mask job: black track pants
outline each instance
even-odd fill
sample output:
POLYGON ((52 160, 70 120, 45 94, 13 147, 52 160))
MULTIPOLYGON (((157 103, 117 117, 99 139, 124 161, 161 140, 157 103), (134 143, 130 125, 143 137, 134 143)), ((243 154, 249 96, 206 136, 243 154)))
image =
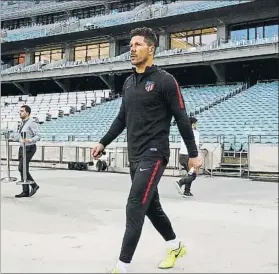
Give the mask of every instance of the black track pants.
MULTIPOLYGON (((27 181, 34 181, 34 180, 29 171, 29 165, 35 153, 37 148, 36 145, 29 145, 31 146, 26 146, 26 169, 27 181)), ((23 147, 21 147, 20 146, 18 155, 19 163, 18 170, 19 170, 21 177, 22 182, 23 180, 23 147)), ((22 185, 23 192, 29 194, 29 185, 22 185)), ((31 184, 32 187, 36 187, 34 186, 38 185, 34 182, 35 183, 31 184)))
POLYGON ((175 239, 176 237, 169 219, 164 212, 161 206, 157 186, 166 167, 166 162, 161 159, 158 160, 154 159, 146 160, 146 159, 139 162, 130 163, 130 172, 132 181, 132 185, 130 191, 126 208, 126 228, 123 240, 120 257, 119 260, 126 263, 130 263, 134 254, 136 248, 142 231, 145 215, 149 218, 153 225, 166 241, 175 239))
MULTIPOLYGON (((196 173, 194 173, 191 175, 186 174, 186 176, 179 181, 181 185, 185 185, 185 190, 186 192, 190 191, 192 183, 196 178, 196 173)), ((189 155, 179 154, 179 161, 180 163, 184 168, 187 172, 188 174, 189 170, 188 163, 189 159, 189 155)))

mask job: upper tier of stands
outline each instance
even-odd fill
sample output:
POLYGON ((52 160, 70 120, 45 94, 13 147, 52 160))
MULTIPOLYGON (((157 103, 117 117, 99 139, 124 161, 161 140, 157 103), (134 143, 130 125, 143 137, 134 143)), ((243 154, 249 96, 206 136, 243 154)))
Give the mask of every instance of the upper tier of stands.
MULTIPOLYGON (((198 127, 201 137, 201 143, 208 142, 217 142, 217 136, 223 135, 225 138, 225 149, 233 148, 237 151, 248 142, 248 135, 261 135, 261 141, 268 143, 278 143, 278 80, 273 82, 259 83, 246 90, 244 85, 240 84, 223 86, 214 86, 182 88, 182 94, 189 112, 195 115, 198 119, 198 127)), ((106 133, 115 117, 118 113, 121 103, 121 98, 110 100, 111 97, 105 95, 105 91, 91 92, 51 94, 46 94, 33 97, 22 97, 22 101, 18 102, 18 97, 1 98, 1 103, 7 106, 1 106, 1 128, 12 127, 16 127, 18 116, 18 109, 23 103, 27 103, 31 106, 33 115, 38 117, 43 116, 40 121, 40 128, 42 135, 42 140, 49 141, 68 141, 70 136, 75 136, 74 140, 79 141, 97 141, 106 133), (102 98, 96 105, 96 97, 102 98), (77 107, 78 103, 82 106, 78 109, 77 107), (66 104, 68 111, 64 110, 66 104), (54 116, 54 110, 58 111, 54 116)), ((171 142, 179 142, 181 138, 177 126, 171 126, 170 139, 171 142)), ((119 142, 126 142, 126 130, 115 140, 119 142)))
POLYGON ((246 3, 251 1, 199 1, 201 2, 193 5, 189 5, 185 4, 185 1, 180 1, 169 4, 169 8, 166 14, 168 16, 172 16, 182 14, 197 12, 207 10, 220 8, 234 5, 238 5, 242 3, 246 3))
POLYGON ((77 1, 73 0, 69 1, 65 0, 45 0, 41 1, 31 0, 25 1, 27 0, 19 0, 9 1, 1 0, 1 8, 2 18, 7 19, 11 16, 30 17, 30 15, 45 14, 61 12, 68 10, 73 10, 77 8, 81 8, 91 6, 95 6, 99 4, 104 4, 107 0, 89 0, 85 1, 83 0, 77 1))
MULTIPOLYGON (((51 70, 59 68, 66 68, 84 66, 111 63, 121 62, 130 60, 130 52, 127 52, 115 57, 96 59, 87 61, 67 61, 62 59, 54 62, 53 63, 41 62, 26 66, 25 64, 21 64, 11 67, 6 64, 1 64, 1 74, 9 74, 26 72, 51 70)), ((221 43, 217 42, 207 46, 198 47, 194 47, 189 49, 174 49, 161 51, 158 47, 154 58, 166 57, 164 56, 182 55, 188 53, 200 52, 204 52, 213 50, 217 50, 233 48, 245 47, 254 45, 258 45, 274 43, 278 43, 278 36, 270 38, 254 39, 250 40, 234 41, 223 42, 221 43)))
MULTIPOLYGON (((186 1, 180 1, 165 5, 160 3, 156 3, 152 5, 140 7, 139 9, 135 8, 134 10, 130 11, 121 12, 117 14, 108 14, 84 19, 70 18, 68 21, 58 22, 54 24, 39 26, 32 26, 29 28, 24 28, 19 32, 16 30, 5 30, 5 35, 2 35, 2 42, 9 42, 29 39, 60 34, 64 33, 84 31, 91 26, 95 28, 101 28, 129 23, 137 21, 143 21, 149 19, 160 17, 165 17, 197 12, 207 10, 242 4, 251 1, 202 1, 202 2, 189 5, 186 1)), ((42 4, 42 8, 45 5, 51 6, 51 3, 42 4)), ((54 5, 67 5, 64 3, 56 4, 54 5)), ((82 1, 71 1, 74 2, 84 2, 82 1)), ((4 13, 7 12, 7 9, 4 9, 4 13)), ((28 7, 31 11, 32 8, 28 7)))
POLYGON ((36 4, 36 1, 23 1, 19 0, 15 1, 7 1, 3 0, 2 2, 1 0, 1 12, 4 14, 6 14, 14 12, 20 10, 18 9, 24 10, 38 6, 43 7, 41 6, 53 5, 54 3, 54 1, 47 1, 47 0, 38 4, 36 4))

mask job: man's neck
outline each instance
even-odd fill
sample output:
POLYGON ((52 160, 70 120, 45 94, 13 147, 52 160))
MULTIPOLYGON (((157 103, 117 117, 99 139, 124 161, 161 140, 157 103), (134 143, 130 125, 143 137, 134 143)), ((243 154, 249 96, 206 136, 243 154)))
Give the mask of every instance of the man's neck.
POLYGON ((137 67, 136 65, 136 72, 139 73, 144 73, 147 67, 151 67, 153 64, 153 60, 149 60, 151 61, 147 61, 146 63, 138 65, 137 67))
POLYGON ((27 117, 22 119, 22 121, 25 121, 29 119, 30 117, 31 116, 27 116, 27 117))

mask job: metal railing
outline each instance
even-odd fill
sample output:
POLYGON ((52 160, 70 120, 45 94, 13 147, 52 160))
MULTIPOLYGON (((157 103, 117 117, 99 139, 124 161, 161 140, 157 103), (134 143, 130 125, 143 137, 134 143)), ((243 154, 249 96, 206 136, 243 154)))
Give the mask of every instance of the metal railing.
MULTIPOLYGON (((49 167, 49 165, 54 166, 58 165, 57 167, 60 168, 73 162, 81 162, 86 163, 93 162, 93 159, 91 157, 91 148, 85 147, 51 146, 44 146, 35 154, 38 154, 34 156, 38 156, 30 163, 34 162, 34 166, 42 166, 49 167), (55 147, 56 157, 50 157, 49 151, 55 147), (67 148, 71 148, 73 153, 72 152, 70 156, 67 148), (63 164, 60 166, 57 164, 63 164)), ((123 168, 129 168, 129 163, 127 159, 127 151, 123 148, 116 148, 118 149, 107 150, 107 162, 109 167, 116 168, 120 168, 120 170, 123 168)), ((205 150, 206 153, 203 153, 203 165, 201 168, 202 173, 210 175, 210 177, 214 177, 214 166, 213 168, 214 160, 214 155, 217 145, 214 150, 210 152, 205 150), (207 165, 205 159, 209 159, 209 163, 211 166, 207 165)), ((166 169, 170 171, 181 170, 179 162, 176 157, 170 161, 166 169)), ((239 173, 239 177, 242 177, 243 170, 242 165, 242 156, 240 156, 239 173)), ((179 155, 179 149, 175 148, 170 150, 172 150, 174 155, 179 155)), ((14 155, 16 147, 11 146, 10 151, 14 155)), ((248 162, 247 168, 248 176, 250 176, 249 161, 248 162)), ((10 163, 17 161, 14 156, 10 163)), ((6 158, 2 156, 2 160, 6 160, 6 158)))
MULTIPOLYGON (((37 144, 38 148, 35 156, 32 162, 60 164, 67 164, 71 162, 88 162, 93 161, 91 154, 92 147, 87 144, 78 143, 70 143, 66 142, 63 144, 42 144, 37 144)), ((127 146, 122 144, 115 143, 113 146, 106 149, 109 166, 114 162, 114 167, 121 167, 125 168, 129 166, 127 146)), ((214 162, 214 157, 217 148, 221 146, 222 149, 221 154, 221 158, 224 154, 224 148, 223 146, 226 140, 225 135, 218 135, 216 139, 215 146, 211 151, 206 148, 200 150, 203 157, 203 167, 204 173, 208 173, 211 177, 213 176, 214 162), (207 158, 209 160, 208 164, 205 163, 207 158)), ((243 170, 242 164, 243 156, 247 154, 247 167, 248 177, 250 173, 249 168, 249 156, 250 158, 249 144, 254 143, 258 143, 262 141, 261 136, 256 136, 260 139, 256 140, 250 134, 248 137, 248 142, 243 143, 240 150, 232 152, 233 153, 232 157, 239 158, 239 173, 241 178, 243 170), (248 144, 248 151, 245 151, 247 146, 248 144)), ((172 170, 180 170, 179 155, 180 146, 170 148, 170 160, 167 169, 172 170)), ((11 162, 17 161, 17 150, 19 146, 15 143, 9 143, 9 149, 8 153, 11 155, 11 162)), ((278 135, 270 135, 277 138, 278 141, 278 135)), ((6 160, 6 158, 1 155, 2 160, 6 160)), ((1 133, 5 135, 5 132, 1 133)))
MULTIPOLYGON (((61 144, 55 145, 43 145, 37 144, 37 151, 32 161, 34 163, 57 164, 68 164, 72 162, 85 162, 83 163, 93 162, 93 159, 91 155, 92 147, 86 146, 82 147, 74 144, 72 145, 68 144, 62 145, 61 144)), ((127 147, 119 146, 120 147, 111 147, 106 149, 107 159, 108 165, 114 167, 122 168, 126 168, 130 166, 128 158, 128 152, 127 147)), ((170 148, 170 156, 169 163, 166 169, 169 170, 182 170, 179 161, 179 155, 180 147, 178 148, 170 148)), ((17 152, 19 147, 20 146, 13 142, 8 144, 8 152, 11 157, 9 162, 13 162, 18 161, 17 152)), ((202 152, 206 151, 207 153, 201 153, 203 156, 203 164, 202 168, 205 172, 210 174, 210 172, 205 166, 205 160, 208 155, 208 149, 201 149, 202 152)), ((7 154, 6 152, 6 156, 1 155, 1 160, 7 160, 7 154)))
MULTIPOLYGON (((275 140, 277 140, 277 142, 272 142, 271 143, 278 144, 278 135, 274 134, 259 134, 255 135, 251 134, 249 135, 248 136, 248 143, 263 143, 264 139, 267 139, 271 137, 275 140)), ((270 143, 270 142, 268 142, 266 143, 270 143)))
POLYGON ((217 144, 214 149, 212 149, 214 150, 210 152, 211 154, 211 164, 210 177, 214 176, 213 175, 213 167, 214 153, 218 146, 217 144))
MULTIPOLYGON (((239 167, 240 171, 239 172, 239 176, 242 177, 242 154, 244 151, 245 145, 249 144, 248 143, 244 143, 243 146, 242 150, 240 152, 240 162, 239 167)), ((247 155, 249 159, 249 150, 248 152, 245 152, 247 155)))
POLYGON ((205 173, 208 173, 212 178, 212 171, 210 171, 206 168, 205 163, 206 156, 210 153, 209 152, 206 148, 200 150, 205 153, 202 154, 204 155, 203 160, 203 168, 205 173))

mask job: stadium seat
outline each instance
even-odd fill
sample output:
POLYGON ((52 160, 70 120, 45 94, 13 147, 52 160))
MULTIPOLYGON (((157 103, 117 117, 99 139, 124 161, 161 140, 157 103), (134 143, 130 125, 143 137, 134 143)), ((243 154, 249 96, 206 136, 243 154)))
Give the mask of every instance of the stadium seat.
MULTIPOLYGON (((69 117, 86 109, 86 105, 90 109, 95 101, 101 104, 106 100, 110 98, 110 90, 99 90, 97 91, 78 92, 66 93, 61 93, 39 94, 36 96, 30 96, 26 95, 14 97, 13 96, 5 97, 6 96, 1 97, 1 129, 7 129, 8 124, 12 121, 17 123, 20 121, 19 116, 19 109, 21 105, 26 104, 30 105, 32 109, 32 115, 38 122, 44 134, 44 128, 46 128, 46 132, 58 134, 59 133, 63 134, 54 124, 50 123, 50 121, 58 120, 61 118, 69 117)), ((72 127, 73 121, 69 121, 69 131, 72 127)), ((43 136, 47 136, 45 133, 43 136)))
POLYGON ((272 142, 278 141, 278 81, 272 81, 274 82, 263 83, 259 83, 246 90, 241 92, 235 96, 228 99, 208 110, 197 115, 198 123, 198 127, 201 135, 206 134, 212 130, 225 136, 226 144, 226 148, 230 147, 233 144, 239 149, 242 144, 248 143, 248 135, 263 135, 261 136, 274 135, 264 139, 263 142, 267 141, 272 142))
MULTIPOLYGON (((242 84, 218 86, 190 87, 181 89, 187 112, 198 117, 198 127, 201 137, 201 142, 217 142, 218 136, 223 135, 225 140, 225 149, 231 148, 238 150, 248 142, 248 135, 264 136, 261 142, 272 143, 278 143, 278 81, 264 83, 258 83, 245 91, 242 84)), ((21 104, 26 103, 31 106, 33 115, 39 123, 43 141, 68 141, 70 137, 77 141, 98 141, 107 131, 119 111, 122 99, 109 100, 110 96, 110 90, 97 90, 93 91, 64 93, 41 94, 33 96, 2 97, 1 119, 1 129, 15 128, 19 122, 18 111, 21 104)), ((177 125, 170 128, 170 142, 180 142, 181 138, 177 125)), ((126 129, 116 140, 116 142, 126 142, 126 129)))
MULTIPOLYGON (((137 21, 141 21, 159 17, 170 16, 220 8, 233 5, 237 5, 250 1, 203 1, 199 3, 190 4, 185 1, 180 1, 164 5, 157 3, 150 5, 136 8, 133 10, 116 13, 112 11, 108 14, 96 16, 89 18, 82 19, 71 17, 67 20, 58 21, 52 24, 43 25, 37 24, 26 26, 13 30, 5 30, 7 34, 5 38, 2 38, 2 42, 8 42, 31 39, 65 33, 81 31, 85 31, 92 26, 95 28, 101 28, 131 23, 137 21)), ((1 14, 6 15, 20 12, 24 12, 26 13, 37 10, 47 12, 54 9, 53 2, 51 1, 42 1, 38 4, 32 1, 16 1, 16 3, 8 5, 5 1, 1 1, 1 14)), ((61 2, 54 5, 62 10, 69 4, 61 2)), ((84 1, 71 1, 72 6, 80 7, 84 1)))
POLYGON ((190 4, 185 1, 179 1, 176 3, 169 4, 169 8, 167 13, 166 16, 171 16, 180 14, 184 14, 188 13, 197 12, 205 10, 215 9, 224 7, 232 5, 239 5, 239 4, 248 2, 250 1, 201 1, 201 2, 197 4, 197 3, 189 5, 190 4))

